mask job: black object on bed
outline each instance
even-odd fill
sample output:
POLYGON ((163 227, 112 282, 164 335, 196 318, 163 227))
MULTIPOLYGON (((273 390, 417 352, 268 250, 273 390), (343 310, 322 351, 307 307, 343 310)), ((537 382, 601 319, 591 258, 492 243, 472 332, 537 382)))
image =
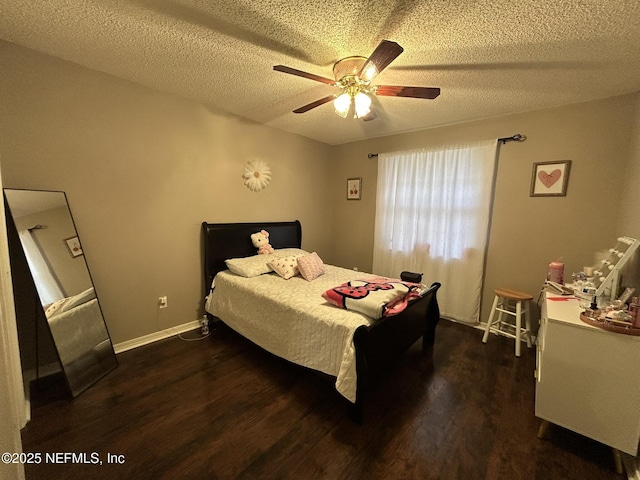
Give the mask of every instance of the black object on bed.
MULTIPOLYGON (((354 421, 361 423, 363 400, 366 384, 381 371, 388 368, 399 356, 421 338, 424 355, 431 355, 435 337, 435 332, 439 319, 439 310, 436 295, 441 283, 432 283, 429 290, 420 298, 411 302, 403 312, 394 316, 373 321, 367 326, 361 326, 356 329, 353 340, 356 353, 357 390, 355 404, 350 404, 349 415, 354 421)), ((256 248, 251 244, 250 235, 263 229, 269 232, 269 241, 275 249, 288 248, 301 248, 301 225, 299 221, 287 222, 237 223, 210 224, 203 221, 204 261, 204 284, 205 296, 209 294, 211 283, 217 273, 227 268, 225 263, 225 259, 251 256, 256 254, 256 248)))

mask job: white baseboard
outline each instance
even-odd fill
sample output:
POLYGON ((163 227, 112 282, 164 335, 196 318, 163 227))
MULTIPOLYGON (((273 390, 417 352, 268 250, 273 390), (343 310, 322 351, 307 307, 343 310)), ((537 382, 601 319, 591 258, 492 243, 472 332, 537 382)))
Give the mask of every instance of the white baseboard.
POLYGON ((114 345, 114 352, 117 354, 136 348, 183 333, 200 328, 201 324, 201 320, 194 320, 194 321, 149 334, 144 336, 122 342, 114 345))

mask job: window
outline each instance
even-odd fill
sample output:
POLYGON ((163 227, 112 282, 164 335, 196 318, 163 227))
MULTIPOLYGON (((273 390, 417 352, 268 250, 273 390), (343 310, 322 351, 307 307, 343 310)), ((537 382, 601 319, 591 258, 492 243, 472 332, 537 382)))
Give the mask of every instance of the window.
POLYGON ((490 215, 497 142, 493 140, 479 144, 443 148, 435 150, 420 150, 379 155, 373 271, 378 274, 395 277, 403 270, 410 270, 424 273, 424 279, 442 282, 441 309, 457 320, 473 322, 478 320, 484 258, 490 215), (469 299, 470 307, 457 308, 461 298, 469 299))

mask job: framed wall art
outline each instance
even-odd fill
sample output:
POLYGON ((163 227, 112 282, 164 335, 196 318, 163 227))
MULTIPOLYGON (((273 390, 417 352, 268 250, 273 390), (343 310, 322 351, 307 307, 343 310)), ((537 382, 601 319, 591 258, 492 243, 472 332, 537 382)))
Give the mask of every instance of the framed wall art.
POLYGON ((530 196, 534 197, 555 196, 566 196, 568 182, 571 164, 571 160, 539 162, 533 164, 533 170, 532 174, 530 196))
POLYGON ((347 179, 347 200, 360 200, 361 196, 362 178, 351 178, 347 179))
POLYGON ((79 240, 78 236, 74 236, 64 240, 67 246, 72 257, 76 257, 82 255, 83 253, 79 240))

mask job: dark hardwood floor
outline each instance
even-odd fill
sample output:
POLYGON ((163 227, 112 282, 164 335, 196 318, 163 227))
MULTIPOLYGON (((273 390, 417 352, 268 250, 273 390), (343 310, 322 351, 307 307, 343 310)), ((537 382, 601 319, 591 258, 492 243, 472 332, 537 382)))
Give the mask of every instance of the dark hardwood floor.
POLYGON ((188 343, 176 337, 118 355, 121 366, 74 400, 63 397, 52 387, 37 394, 31 421, 22 432, 24 452, 42 452, 42 464, 26 466, 27 479, 228 479, 315 479, 619 479, 610 448, 553 425, 544 441, 537 438, 538 421, 534 415, 534 349, 524 349, 522 358, 513 356, 513 341, 493 335, 486 346, 481 341, 482 331, 441 320, 432 363, 422 356, 417 342, 387 376, 374 384, 362 427, 353 423, 345 416, 346 402, 337 394, 328 378, 275 358, 222 325, 217 325, 208 339, 188 343), (87 462, 100 460, 103 464, 45 463, 45 452, 87 453, 87 462), (108 454, 117 455, 118 462, 108 463, 108 454))

